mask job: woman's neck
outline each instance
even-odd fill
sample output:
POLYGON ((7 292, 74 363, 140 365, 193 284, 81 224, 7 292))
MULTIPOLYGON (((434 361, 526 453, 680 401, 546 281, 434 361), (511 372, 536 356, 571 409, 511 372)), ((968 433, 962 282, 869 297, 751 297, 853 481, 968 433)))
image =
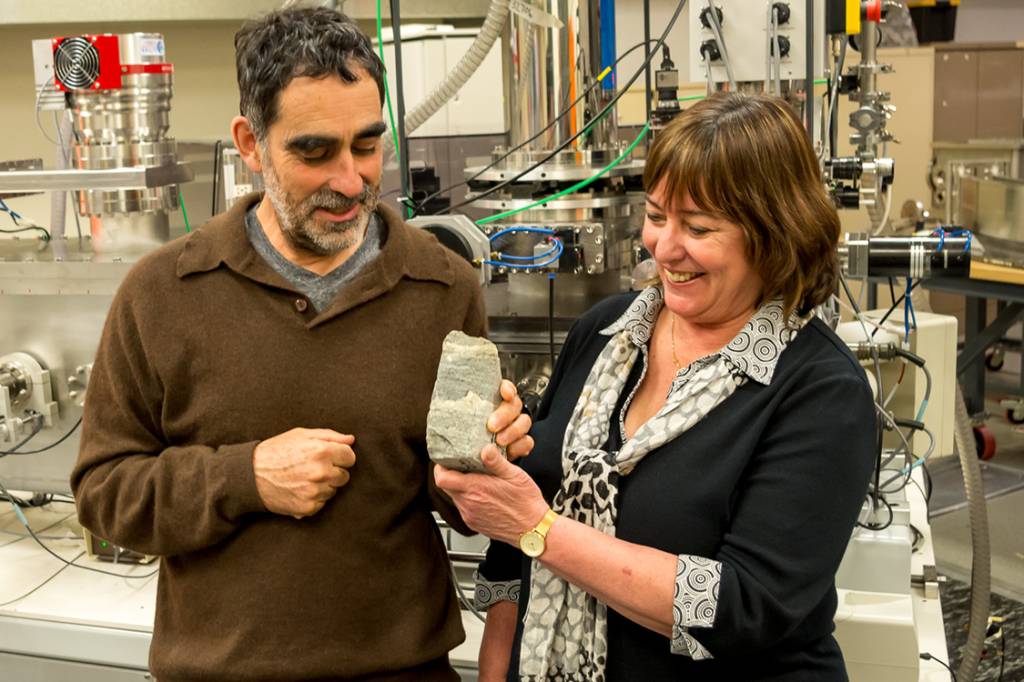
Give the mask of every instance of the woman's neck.
POLYGON ((754 308, 747 309, 726 319, 708 323, 695 322, 686 320, 665 307, 662 313, 670 317, 666 321, 672 331, 674 327, 674 345, 681 350, 677 353, 681 361, 684 354, 688 359, 687 365, 692 361, 718 351, 731 342, 747 323, 755 312, 754 308))

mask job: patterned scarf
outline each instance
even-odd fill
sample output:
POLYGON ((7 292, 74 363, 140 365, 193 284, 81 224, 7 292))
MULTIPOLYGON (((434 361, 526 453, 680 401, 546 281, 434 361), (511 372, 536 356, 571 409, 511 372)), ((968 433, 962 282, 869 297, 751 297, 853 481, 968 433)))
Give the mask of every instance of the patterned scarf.
MULTIPOLYGON (((651 287, 640 294, 622 319, 633 319, 634 324, 614 325, 605 331, 616 330, 591 369, 568 424, 563 443, 563 479, 552 505, 555 512, 616 536, 618 479, 631 473, 644 456, 688 430, 748 380, 745 371, 754 367, 738 367, 735 360, 721 353, 704 357, 678 373, 665 404, 615 453, 600 449, 608 440, 615 407, 639 353, 639 346, 647 343, 662 302, 662 290, 651 287)), ((536 559, 531 564, 530 592, 520 651, 520 680, 527 681, 604 682, 607 654, 607 606, 581 589, 555 575, 536 559)), ((765 348, 758 326, 782 324, 781 307, 773 301, 762 308, 728 347, 737 353, 753 353, 755 357, 780 353, 782 348, 765 348)))

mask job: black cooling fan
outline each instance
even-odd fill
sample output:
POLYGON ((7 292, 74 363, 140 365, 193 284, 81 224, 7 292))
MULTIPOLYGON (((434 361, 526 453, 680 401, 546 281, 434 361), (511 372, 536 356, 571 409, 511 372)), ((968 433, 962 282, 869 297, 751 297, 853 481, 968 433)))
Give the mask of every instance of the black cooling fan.
POLYGON ((83 89, 90 88, 100 75, 100 54, 95 45, 86 38, 81 36, 65 38, 54 50, 54 67, 55 79, 67 89, 83 89))

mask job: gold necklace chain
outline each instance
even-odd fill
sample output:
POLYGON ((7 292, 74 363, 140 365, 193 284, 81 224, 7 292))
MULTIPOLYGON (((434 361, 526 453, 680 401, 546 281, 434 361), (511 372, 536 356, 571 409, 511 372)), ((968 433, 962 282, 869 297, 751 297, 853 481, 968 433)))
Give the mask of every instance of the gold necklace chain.
POLYGON ((678 372, 678 370, 682 369, 681 363, 679 362, 676 354, 675 335, 675 321, 676 317, 670 310, 671 330, 671 346, 672 358, 678 372))

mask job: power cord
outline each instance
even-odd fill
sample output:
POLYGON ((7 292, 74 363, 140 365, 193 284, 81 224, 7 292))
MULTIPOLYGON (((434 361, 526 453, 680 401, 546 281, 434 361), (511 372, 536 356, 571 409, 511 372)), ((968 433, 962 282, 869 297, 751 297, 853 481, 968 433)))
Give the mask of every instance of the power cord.
POLYGON ((10 500, 11 494, 4 485, 0 482, 0 492, 9 499, 10 503, 13 508, 16 515, 29 534, 36 542, 41 547, 48 553, 60 561, 68 565, 84 570, 105 575, 128 579, 147 579, 155 575, 159 572, 159 568, 145 574, 135 575, 131 575, 108 571, 74 563, 81 555, 70 561, 64 558, 55 552, 39 538, 35 531, 31 527, 27 519, 21 509, 17 504, 10 500))
POLYGON ((16 452, 22 447, 32 440, 42 429, 43 423, 40 415, 33 415, 34 422, 34 427, 31 433, 18 443, 9 451, 0 451, 0 458, 14 454, 21 454, 16 452))
POLYGON ((27 598, 49 583, 69 567, 75 565, 73 562, 81 558, 86 553, 83 551, 78 554, 69 562, 65 561, 65 565, 61 567, 42 582, 27 592, 13 599, 0 604, 0 609, 27 598))
POLYGON ((43 233, 44 237, 44 241, 50 241, 51 237, 50 232, 30 219, 23 216, 9 207, 1 197, 0 200, 0 211, 7 213, 16 227, 16 229, 0 229, 0 232, 7 234, 13 234, 32 231, 38 231, 43 233))
POLYGON ((39 425, 34 432, 11 450, 7 451, 0 451, 0 458, 10 455, 26 455, 39 454, 50 450, 58 446, 70 437, 78 428, 82 422, 81 416, 70 429, 63 436, 53 443, 44 447, 35 450, 23 451, 19 449, 41 430, 41 419, 39 425))
POLYGON ((927 652, 925 652, 920 654, 920 658, 923 660, 932 660, 938 663, 944 667, 948 670, 952 678, 952 682, 957 682, 957 678, 955 673, 947 663, 927 652))

